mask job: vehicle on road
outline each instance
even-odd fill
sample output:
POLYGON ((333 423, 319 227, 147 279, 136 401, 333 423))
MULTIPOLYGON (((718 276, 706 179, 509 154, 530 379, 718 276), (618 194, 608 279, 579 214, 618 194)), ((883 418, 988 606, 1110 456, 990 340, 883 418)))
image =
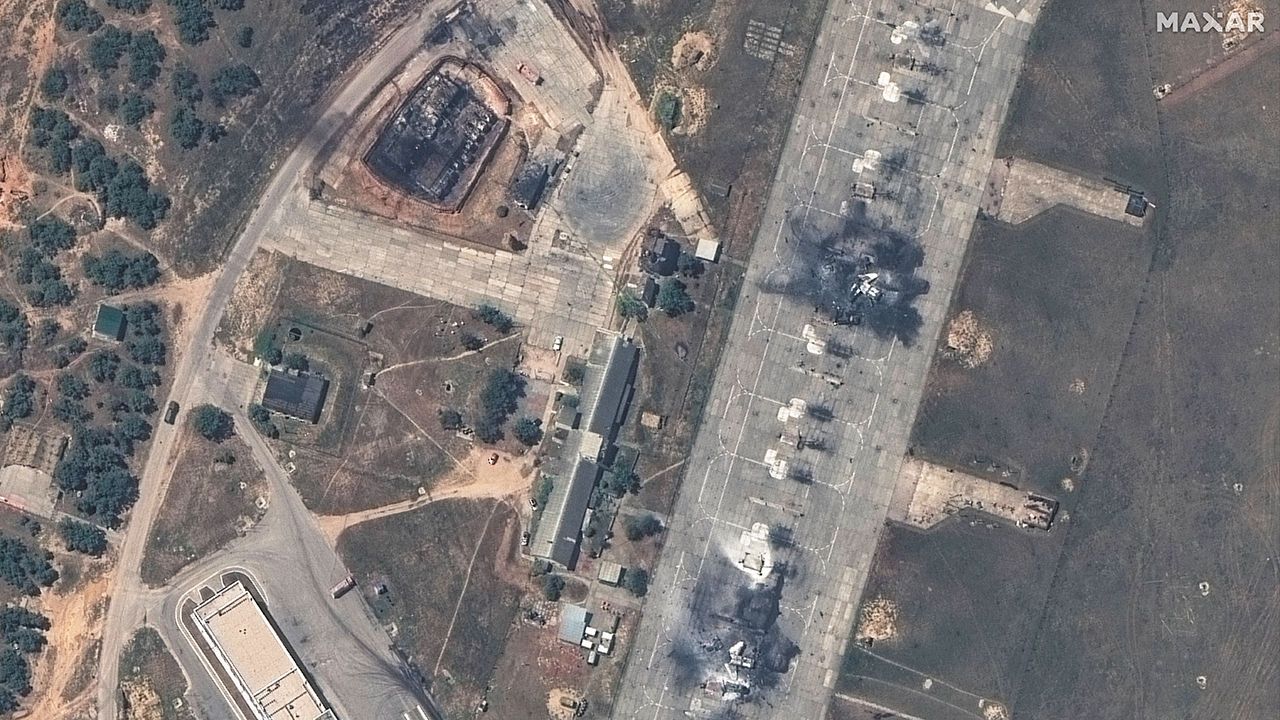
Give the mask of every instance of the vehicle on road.
POLYGON ((530 532, 526 531, 522 533, 521 542, 521 546, 528 546, 531 540, 531 536, 530 532))
POLYGON ((331 588, 331 594, 334 599, 338 599, 357 586, 354 576, 349 575, 331 588))
POLYGON ((175 401, 170 401, 167 406, 164 417, 164 422, 170 425, 174 425, 180 408, 179 404, 175 401))

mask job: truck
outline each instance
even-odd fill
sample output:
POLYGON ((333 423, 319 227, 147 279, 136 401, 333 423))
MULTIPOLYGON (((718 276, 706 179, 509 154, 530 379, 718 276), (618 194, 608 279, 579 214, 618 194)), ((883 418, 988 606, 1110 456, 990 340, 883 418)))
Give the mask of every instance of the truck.
POLYGON ((354 576, 349 575, 336 584, 331 589, 331 595, 334 599, 338 599, 357 586, 354 576))

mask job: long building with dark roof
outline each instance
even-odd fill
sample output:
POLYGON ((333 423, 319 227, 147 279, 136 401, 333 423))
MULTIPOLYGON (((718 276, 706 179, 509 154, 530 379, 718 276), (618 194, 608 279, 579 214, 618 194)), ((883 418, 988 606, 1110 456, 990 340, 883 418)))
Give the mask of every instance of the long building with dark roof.
POLYGON ((572 568, 577 560, 582 527, 594 487, 603 473, 602 465, 611 459, 616 438, 626 417, 633 394, 639 358, 639 349, 631 339, 609 333, 598 333, 591 356, 588 360, 579 405, 585 417, 570 430, 566 443, 573 455, 564 463, 566 471, 553 482, 553 489, 530 549, 533 556, 549 560, 565 568, 572 568))

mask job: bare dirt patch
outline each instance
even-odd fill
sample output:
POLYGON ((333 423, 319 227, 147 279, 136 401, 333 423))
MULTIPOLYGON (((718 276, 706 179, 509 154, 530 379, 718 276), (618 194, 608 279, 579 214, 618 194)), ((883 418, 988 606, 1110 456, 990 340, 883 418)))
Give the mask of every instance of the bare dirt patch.
POLYGON ((964 310, 954 316, 948 325, 945 346, 947 353, 966 368, 973 368, 985 363, 989 358, 994 346, 991 333, 980 324, 973 310, 964 310))
POLYGON ((377 618, 393 628, 393 640, 430 682, 432 693, 452 716, 467 714, 475 708, 490 682, 514 617, 521 588, 510 583, 498 566, 514 563, 519 527, 514 510, 503 502, 450 499, 410 512, 370 521, 347 529, 339 538, 338 549, 348 567, 354 568, 363 589, 383 581, 388 592, 369 598, 377 618))
POLYGON ((142 580, 152 587, 163 585, 183 567, 205 556, 246 532, 261 517, 269 500, 269 491, 265 479, 244 442, 235 436, 218 444, 205 440, 187 426, 182 433, 180 454, 160 510, 148 539, 141 568, 142 580))
POLYGON ((180 667, 157 632, 153 628, 145 627, 136 632, 122 653, 120 660, 121 688, 126 698, 124 720, 194 720, 195 716, 186 705, 184 696, 188 687, 180 667))

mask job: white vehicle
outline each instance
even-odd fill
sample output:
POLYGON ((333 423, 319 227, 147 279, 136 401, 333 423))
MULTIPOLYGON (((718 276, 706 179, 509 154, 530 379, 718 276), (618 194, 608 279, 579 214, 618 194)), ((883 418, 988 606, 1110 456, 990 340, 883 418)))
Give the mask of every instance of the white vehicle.
POLYGON ((559 352, 563 346, 564 336, 557 335, 554 339, 552 348, 554 352, 559 352))

